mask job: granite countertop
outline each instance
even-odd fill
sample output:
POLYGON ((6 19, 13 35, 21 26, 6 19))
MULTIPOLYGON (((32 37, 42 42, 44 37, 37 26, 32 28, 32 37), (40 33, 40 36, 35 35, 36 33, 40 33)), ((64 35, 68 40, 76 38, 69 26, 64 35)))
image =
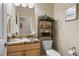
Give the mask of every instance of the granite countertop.
POLYGON ((40 42, 40 40, 33 40, 29 41, 25 40, 16 40, 14 41, 10 41, 6 43, 7 47, 9 45, 13 45, 24 44, 28 44, 40 42))

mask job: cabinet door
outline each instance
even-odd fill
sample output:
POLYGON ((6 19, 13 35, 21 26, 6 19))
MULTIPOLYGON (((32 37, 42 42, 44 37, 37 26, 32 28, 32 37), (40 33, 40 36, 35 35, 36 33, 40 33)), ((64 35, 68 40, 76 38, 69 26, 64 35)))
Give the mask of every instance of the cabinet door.
POLYGON ((40 56, 40 49, 33 49, 35 50, 31 50, 25 51, 25 55, 28 56, 40 56))
POLYGON ((13 53, 8 53, 8 56, 24 56, 24 52, 11 52, 13 53))

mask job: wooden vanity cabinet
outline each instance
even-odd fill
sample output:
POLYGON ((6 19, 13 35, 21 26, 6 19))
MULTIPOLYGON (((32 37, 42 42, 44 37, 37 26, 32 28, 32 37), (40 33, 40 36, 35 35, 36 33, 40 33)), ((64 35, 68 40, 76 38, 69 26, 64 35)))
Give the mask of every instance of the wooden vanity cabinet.
POLYGON ((35 49, 31 50, 25 51, 25 55, 28 56, 40 56, 40 49, 35 49))
POLYGON ((40 56, 40 42, 37 42, 35 43, 22 44, 14 45, 9 45, 7 48, 7 55, 10 56, 40 56))
POLYGON ((24 56, 24 52, 11 52, 13 53, 8 53, 8 56, 24 56))

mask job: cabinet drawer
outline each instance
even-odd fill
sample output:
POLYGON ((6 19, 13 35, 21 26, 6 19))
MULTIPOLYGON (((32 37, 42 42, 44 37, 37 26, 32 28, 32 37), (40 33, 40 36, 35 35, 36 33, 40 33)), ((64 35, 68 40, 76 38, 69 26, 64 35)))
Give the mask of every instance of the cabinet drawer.
POLYGON ((25 45, 11 45, 13 46, 8 46, 7 48, 7 52, 12 52, 21 51, 25 50, 25 45))
POLYGON ((15 52, 11 53, 6 54, 9 56, 24 56, 24 52, 15 52))
POLYGON ((33 49, 35 50, 31 50, 25 51, 25 55, 28 56, 40 56, 40 49, 33 49))
POLYGON ((26 50, 28 50, 40 48, 40 43, 34 43, 32 44, 28 44, 25 46, 26 50))

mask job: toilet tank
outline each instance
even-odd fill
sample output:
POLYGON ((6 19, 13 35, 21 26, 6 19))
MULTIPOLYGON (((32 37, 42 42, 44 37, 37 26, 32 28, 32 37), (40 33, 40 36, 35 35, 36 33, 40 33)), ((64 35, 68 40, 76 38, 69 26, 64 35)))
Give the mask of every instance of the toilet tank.
POLYGON ((44 50, 48 50, 52 49, 52 46, 53 40, 44 40, 46 41, 42 41, 42 43, 44 50))

